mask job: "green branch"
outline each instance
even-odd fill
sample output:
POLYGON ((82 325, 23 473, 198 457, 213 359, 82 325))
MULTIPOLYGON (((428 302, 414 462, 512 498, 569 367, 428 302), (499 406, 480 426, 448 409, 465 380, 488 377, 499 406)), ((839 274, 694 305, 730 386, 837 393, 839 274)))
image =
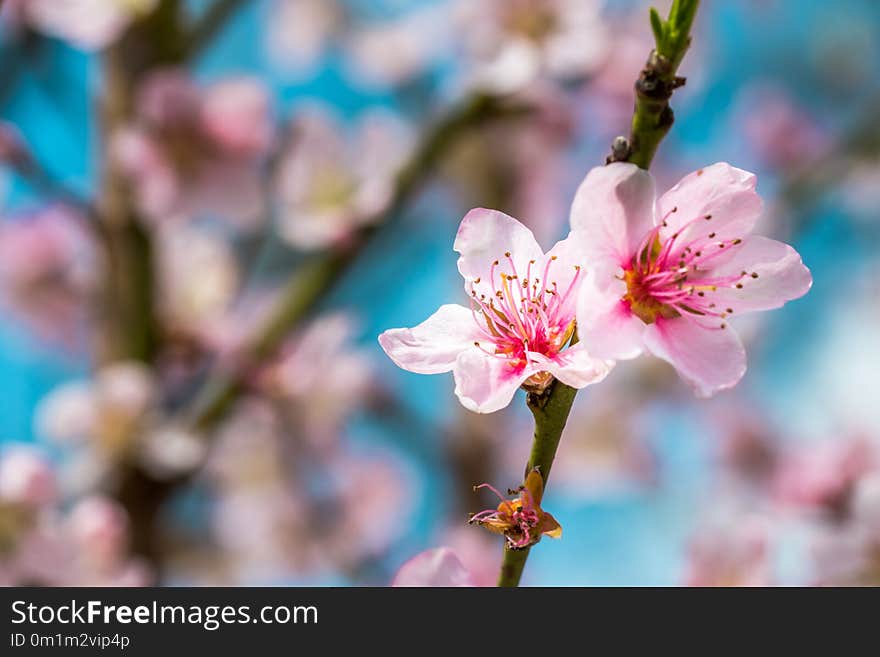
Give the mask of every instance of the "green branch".
MULTIPOLYGON (((658 146, 672 125, 673 117, 669 102, 673 90, 684 82, 675 73, 691 41, 690 32, 699 0, 675 0, 670 10, 669 19, 664 22, 653 8, 650 17, 657 46, 635 85, 636 97, 631 136, 628 143, 616 141, 609 161, 630 161, 645 169, 649 167, 658 146)), ((566 425, 577 390, 556 380, 542 395, 528 394, 528 405, 534 417, 535 427, 532 449, 525 473, 538 466, 544 479, 545 489, 563 430, 566 425)), ((530 549, 511 550, 505 545, 503 559, 498 581, 499 587, 516 587, 519 583, 530 549)), ((574 336, 572 345, 578 340, 574 336)))
POLYGON ((674 0, 668 18, 665 22, 654 8, 650 10, 650 18, 655 40, 655 49, 651 52, 644 68, 635 84, 635 104, 629 139, 619 139, 615 141, 608 162, 619 161, 628 161, 648 170, 660 143, 673 125, 674 115, 669 102, 675 89, 685 84, 685 79, 677 76, 677 71, 691 43, 690 33, 700 0, 674 0))

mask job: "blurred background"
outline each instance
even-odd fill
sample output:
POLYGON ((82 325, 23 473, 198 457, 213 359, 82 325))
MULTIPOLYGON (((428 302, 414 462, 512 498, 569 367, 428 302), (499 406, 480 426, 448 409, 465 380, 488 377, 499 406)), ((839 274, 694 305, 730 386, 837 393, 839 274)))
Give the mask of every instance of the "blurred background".
MULTIPOLYGON (((546 248, 567 232, 568 205, 587 170, 604 162, 613 136, 628 133, 633 84, 652 46, 647 2, 583 0, 4 0, 0 21, 0 584, 210 584, 387 585, 402 563, 426 548, 448 544, 484 585, 495 582, 502 540, 466 523, 467 515, 493 503, 472 485, 516 486, 529 450, 531 424, 521 391, 509 409, 484 417, 464 411, 454 396, 451 376, 420 377, 395 368, 375 340, 386 328, 415 325, 444 303, 464 301, 452 243, 459 220, 471 206, 498 207, 528 224, 546 248)), ((698 167, 722 160, 757 173, 766 210, 758 231, 793 244, 812 271, 815 283, 807 297, 736 325, 748 346, 749 372, 734 390, 698 401, 667 365, 651 357, 625 363, 577 398, 543 506, 561 520, 566 536, 533 550, 523 583, 546 585, 880 584, 880 250, 880 137, 875 118, 880 107, 880 4, 868 1, 704 0, 681 72, 689 81, 672 99, 677 121, 652 167, 662 190, 698 167)))

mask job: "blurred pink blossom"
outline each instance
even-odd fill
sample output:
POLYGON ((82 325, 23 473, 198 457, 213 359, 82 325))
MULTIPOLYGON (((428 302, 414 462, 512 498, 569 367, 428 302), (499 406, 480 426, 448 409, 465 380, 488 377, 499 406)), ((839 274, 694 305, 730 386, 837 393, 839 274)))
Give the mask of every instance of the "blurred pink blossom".
POLYGON ((780 169, 798 168, 808 166, 810 162, 823 155, 832 144, 832 139, 828 132, 779 86, 768 83, 754 83, 741 91, 737 101, 738 109, 734 110, 734 120, 742 131, 749 144, 763 164, 780 169))
POLYGON ((260 82, 251 78, 228 79, 199 89, 182 71, 166 70, 153 73, 142 85, 137 96, 136 117, 132 125, 113 136, 113 153, 124 172, 131 178, 140 210, 149 218, 158 222, 184 220, 203 215, 222 217, 243 230, 254 229, 259 224, 264 207, 260 168, 272 143, 273 127, 269 94, 260 82))
POLYGON ((401 16, 382 22, 369 23, 355 29, 347 36, 348 66, 358 81, 369 86, 387 87, 405 84, 423 74, 449 47, 452 38, 447 4, 433 4, 411 10, 401 16))
POLYGON ((93 286, 94 249, 80 224, 85 220, 74 211, 61 206, 49 206, 27 215, 17 216, 11 220, 0 223, 0 302, 33 326, 44 336, 66 339, 78 333, 77 328, 85 319, 86 300, 93 286))
POLYGON ((880 449, 870 440, 858 438, 823 442, 787 452, 780 466, 775 485, 778 497, 782 502, 827 511, 835 515, 846 513, 849 508, 855 488, 862 477, 871 472, 880 470, 880 449))
POLYGON ((332 40, 342 28, 345 18, 344 6, 337 0, 274 0, 269 8, 267 24, 267 53, 271 61, 278 69, 291 76, 300 77, 307 77, 314 73, 321 59, 329 49, 332 40))
POLYGON ((158 0, 26 0, 23 8, 28 21, 37 29, 49 35, 58 37, 81 49, 91 51, 102 49, 118 39, 130 24, 141 18, 148 16, 156 7, 158 0))
POLYGON ((297 424, 301 427, 304 438, 317 447, 329 447, 340 432, 342 422, 365 403, 371 395, 376 383, 371 360, 365 350, 352 346, 356 325, 351 317, 341 312, 317 318, 285 346, 280 357, 263 375, 263 380, 268 391, 291 405, 289 410, 295 415, 297 424))
POLYGON ((766 586, 770 584, 770 567, 768 550, 769 530, 765 519, 756 517, 738 517, 712 523, 702 529, 692 540, 689 547, 687 571, 685 577, 685 585, 698 587, 717 586, 766 586))
POLYGON ((57 483, 53 469, 46 459, 37 449, 22 445, 13 445, 5 449, 0 459, 0 498, 3 502, 23 505, 35 509, 50 505, 57 499, 57 483))
POLYGON ((495 587, 501 566, 503 550, 501 549, 502 543, 494 536, 485 532, 474 531, 472 527, 460 522, 442 532, 443 542, 453 549, 471 575, 475 586, 484 587, 495 587))
POLYGON ((745 349, 729 324, 729 315, 780 308, 785 302, 805 295, 813 281, 797 252, 785 243, 749 234, 761 213, 762 201, 755 191, 756 176, 721 162, 688 175, 656 201, 652 175, 630 163, 616 163, 591 170, 579 189, 572 208, 572 239, 579 244, 592 269, 578 302, 578 329, 581 340, 594 353, 604 358, 627 359, 640 355, 645 349, 672 364, 701 397, 735 386, 746 371, 745 349))
POLYGON ((610 42, 598 0, 485 0, 481 2, 462 0, 457 3, 457 29, 463 36, 465 50, 473 64, 471 85, 501 93, 519 91, 543 76, 563 80, 582 77, 593 72, 603 60, 610 42))
POLYGON ((144 364, 133 362, 120 362, 101 368, 91 380, 69 382, 58 387, 43 398, 36 412, 35 422, 39 432, 50 439, 65 443, 86 442, 97 451, 106 454, 117 454, 129 448, 156 401, 157 390, 153 374, 144 364))
POLYGON ((32 447, 16 446, 0 454, 0 585, 101 586, 122 585, 135 586, 148 584, 152 576, 144 563, 131 557, 128 551, 128 520, 124 510, 108 498, 94 497, 79 501, 66 515, 57 508, 56 478, 49 464, 32 447))
POLYGON ((239 289, 240 274, 235 254, 229 241, 218 234, 190 226, 165 226, 157 231, 157 243, 159 266, 157 271, 159 288, 158 301, 165 324, 171 331, 199 335, 213 331, 215 325, 230 308, 239 289))
POLYGON ((290 127, 292 137, 290 146, 281 161, 275 183, 279 230, 283 238, 300 249, 318 249, 345 241, 360 227, 375 222, 378 214, 392 199, 397 175, 411 147, 410 133, 399 120, 387 113, 375 113, 362 116, 348 136, 339 122, 329 111, 313 107, 297 116, 290 127))
POLYGON ((391 586, 396 587, 471 587, 476 585, 473 576, 465 567, 452 549, 447 547, 441 547, 427 550, 417 555, 402 565, 392 580, 391 586))
POLYGON ((529 229, 513 218, 498 211, 474 208, 464 217, 457 234, 454 249, 461 254, 457 266, 465 281, 465 291, 471 298, 471 309, 453 304, 444 305, 423 323, 411 329, 390 329, 379 336, 379 342, 390 358, 403 369, 425 375, 452 371, 456 383, 455 393, 463 405, 471 411, 489 413, 507 406, 520 386, 537 391, 543 390, 556 378, 578 389, 600 381, 610 372, 610 363, 593 357, 583 342, 565 349, 574 329, 574 312, 578 289, 583 279, 582 262, 571 239, 561 241, 545 254, 529 229))

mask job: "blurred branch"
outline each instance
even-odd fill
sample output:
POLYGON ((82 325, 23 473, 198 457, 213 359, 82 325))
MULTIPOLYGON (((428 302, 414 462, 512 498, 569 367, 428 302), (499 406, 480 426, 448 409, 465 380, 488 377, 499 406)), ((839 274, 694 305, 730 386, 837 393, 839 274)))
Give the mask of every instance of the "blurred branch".
MULTIPOLYGON (((656 41, 656 48, 651 55, 635 86, 636 99, 627 158, 610 157, 609 162, 624 158, 645 169, 649 167, 658 146, 672 125, 673 117, 668 103, 673 90, 684 82, 675 73, 690 43, 690 30, 700 0, 675 0, 670 10, 669 19, 664 22, 652 8, 650 17, 656 41)), ((557 380, 542 394, 529 393, 527 402, 536 422, 532 449, 525 471, 526 476, 534 467, 538 468, 546 486, 562 433, 566 425, 577 390, 557 380)), ((498 587, 516 587, 519 583, 531 548, 511 550, 505 542, 503 559, 498 580, 498 587)), ((578 342, 575 334, 571 343, 578 342)))
POLYGON ((287 335, 335 285, 347 268, 376 234, 396 216, 420 188, 442 159, 464 134, 490 121, 521 116, 531 110, 527 107, 490 95, 477 95, 454 109, 425 136, 409 164, 399 174, 393 198, 388 207, 375 222, 371 222, 345 246, 324 254, 311 257, 292 276, 281 292, 279 298, 266 321, 242 349, 237 367, 226 369, 213 375, 197 398, 191 420, 192 427, 200 431, 209 430, 223 417, 242 391, 243 375, 247 370, 271 357, 287 335))
POLYGON ((215 0, 212 5, 208 8, 193 27, 186 41, 183 57, 187 59, 197 57, 206 46, 210 44, 219 33, 230 18, 241 8, 245 5, 245 0, 215 0))
POLYGON ((859 164, 880 159, 880 132, 876 127, 876 117, 880 107, 880 98, 875 98, 867 104, 868 109, 863 113, 829 151, 818 158, 812 159, 791 173, 784 182, 780 194, 789 203, 797 207, 803 207, 813 203, 832 186, 840 182, 859 164))
POLYGON ((153 310, 153 296, 152 247, 149 236, 136 215, 126 180, 107 154, 107 145, 117 130, 129 121, 132 110, 132 75, 125 57, 125 46, 121 43, 108 48, 103 57, 104 75, 104 92, 101 105, 101 111, 105 154, 98 203, 98 209, 105 236, 107 272, 101 307, 101 335, 99 339, 99 360, 104 363, 122 360, 137 360, 150 363, 155 352, 157 331, 153 310))
POLYGON ((668 132, 674 121, 674 115, 669 103, 675 89, 685 84, 685 79, 676 75, 679 66, 691 43, 690 31, 699 5, 699 0, 674 0, 667 20, 663 20, 654 8, 649 12, 656 45, 635 84, 636 99, 629 139, 617 138, 607 162, 626 161, 633 163, 644 169, 648 169, 659 144, 668 132))

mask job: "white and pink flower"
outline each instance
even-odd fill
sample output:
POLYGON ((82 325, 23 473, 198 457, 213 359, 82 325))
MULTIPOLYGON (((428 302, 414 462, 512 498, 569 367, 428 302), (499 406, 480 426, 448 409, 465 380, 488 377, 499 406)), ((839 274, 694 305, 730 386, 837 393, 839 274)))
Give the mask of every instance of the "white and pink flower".
POLYGON ((462 404, 470 410, 482 413, 494 412, 508 405, 519 387, 535 392, 542 392, 555 378, 578 389, 603 380, 612 364, 594 357, 583 341, 565 349, 575 330, 575 309, 578 292, 585 274, 583 257, 571 239, 560 241, 546 255, 537 243, 531 231, 514 218, 494 210, 473 209, 464 217, 453 247, 459 253, 458 268, 465 280, 465 289, 471 300, 471 308, 453 304, 442 305, 436 313, 415 328, 387 330, 378 339, 383 348, 398 366, 412 372, 430 374, 452 371, 456 382, 455 392, 462 404))
POLYGON ((132 23, 149 15, 158 4, 157 0, 27 0, 22 7, 26 20, 37 29, 49 35, 63 39, 75 47, 88 51, 100 50, 117 40, 132 23))
POLYGON ((340 243, 350 238, 357 229, 375 222, 379 213, 392 199, 396 177, 411 148, 410 135, 404 123, 388 112, 372 112, 358 119, 348 135, 335 114, 316 105, 299 113, 290 126, 292 137, 290 147, 281 158, 275 182, 278 228, 282 237, 293 246, 306 250, 322 248, 340 243))
POLYGON ((594 71, 604 61, 610 42, 598 0, 485 0, 478 2, 463 0, 456 5, 458 22, 457 27, 463 36, 465 49, 473 64, 473 85, 502 93, 520 91, 541 77, 559 80, 577 79, 594 71))
POLYGON ((402 565, 392 580, 391 586, 396 587, 471 587, 476 586, 473 575, 469 572, 452 549, 448 547, 439 547, 423 551, 402 565))
POLYGON ((137 115, 133 124, 114 136, 113 155, 131 181, 140 211, 153 221, 183 220, 205 215, 221 217, 244 229, 256 228, 264 206, 260 166, 271 148, 274 131, 268 92, 259 81, 249 78, 238 78, 221 81, 202 90, 181 71, 167 70, 154 73, 145 81, 137 96, 137 115))
POLYGON ((731 316, 781 307, 785 302, 804 296, 813 281, 796 250, 782 242, 750 234, 761 213, 762 201, 755 191, 756 176, 721 162, 688 175, 657 200, 652 175, 630 163, 616 163, 591 170, 579 189, 571 211, 573 235, 591 269, 578 302, 578 333, 594 355, 604 358, 625 359, 636 357, 646 350, 672 364, 701 397, 735 386, 747 370, 744 346, 728 323, 731 316))

